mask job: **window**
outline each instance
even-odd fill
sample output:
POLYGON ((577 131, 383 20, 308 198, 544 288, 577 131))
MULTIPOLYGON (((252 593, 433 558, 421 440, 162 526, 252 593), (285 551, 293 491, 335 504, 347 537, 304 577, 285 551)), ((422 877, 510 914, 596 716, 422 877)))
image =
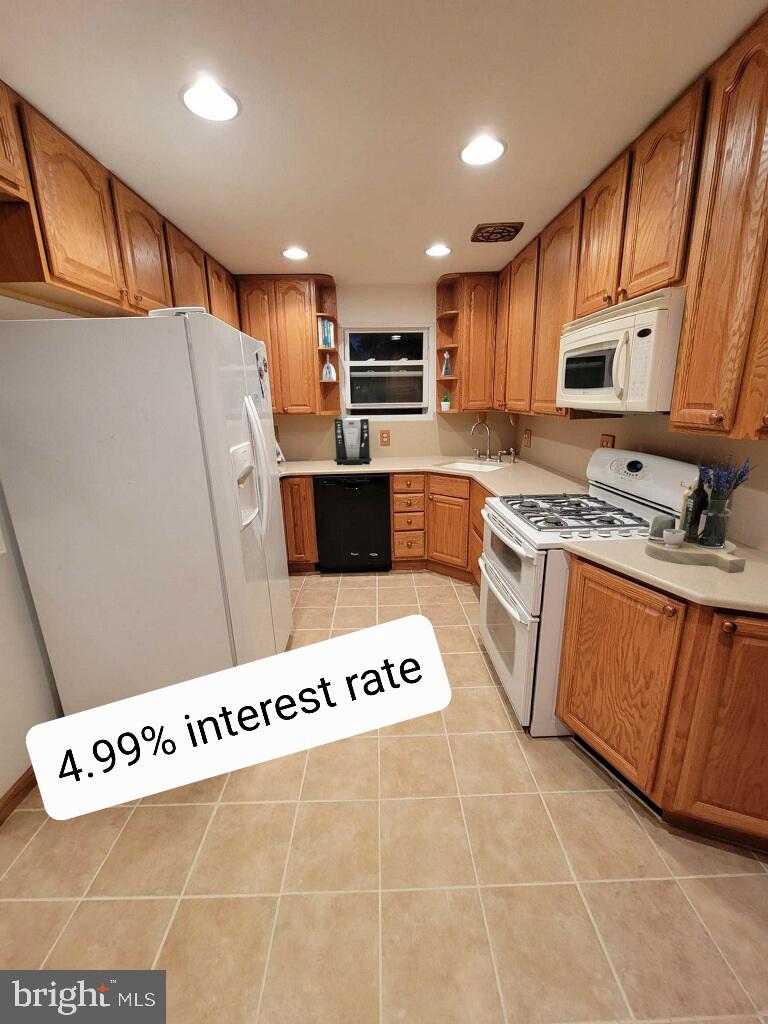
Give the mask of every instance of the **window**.
POLYGON ((345 397, 347 410, 356 415, 388 417, 397 416, 424 416, 430 413, 429 387, 430 345, 429 327, 414 329, 345 329, 345 397))

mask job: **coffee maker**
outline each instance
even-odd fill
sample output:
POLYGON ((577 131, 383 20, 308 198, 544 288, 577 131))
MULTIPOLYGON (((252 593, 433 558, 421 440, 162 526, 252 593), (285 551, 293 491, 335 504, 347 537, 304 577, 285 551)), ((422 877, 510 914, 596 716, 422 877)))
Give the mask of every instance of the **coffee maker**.
POLYGON ((370 464, 369 422, 367 417, 348 416, 335 419, 336 464, 361 465, 370 464))

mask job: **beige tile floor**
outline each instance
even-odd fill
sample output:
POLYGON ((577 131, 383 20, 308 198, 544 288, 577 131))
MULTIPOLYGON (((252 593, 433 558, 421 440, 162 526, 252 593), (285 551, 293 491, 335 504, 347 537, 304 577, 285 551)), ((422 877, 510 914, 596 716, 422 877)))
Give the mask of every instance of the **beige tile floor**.
POLYGON ((420 610, 434 623, 454 694, 444 712, 153 797, 68 822, 48 820, 35 793, 0 827, 0 968, 164 968, 168 971, 169 1021, 238 1024, 488 1024, 719 1020, 727 1024, 768 1024, 768 858, 670 829, 630 798, 570 740, 532 740, 520 731, 477 641, 478 599, 475 588, 427 573, 292 580, 296 620, 293 647, 420 610))

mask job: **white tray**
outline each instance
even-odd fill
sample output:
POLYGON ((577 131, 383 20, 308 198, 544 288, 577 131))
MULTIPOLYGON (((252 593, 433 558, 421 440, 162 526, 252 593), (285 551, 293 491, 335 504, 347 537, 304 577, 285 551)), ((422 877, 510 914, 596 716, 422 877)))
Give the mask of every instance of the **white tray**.
POLYGON ((731 542, 726 541, 725 547, 721 549, 704 547, 700 545, 686 542, 677 547, 668 546, 662 542, 647 540, 645 550, 649 556, 657 559, 680 564, 691 564, 716 567, 722 571, 731 573, 744 571, 745 559, 735 554, 735 545, 731 542))

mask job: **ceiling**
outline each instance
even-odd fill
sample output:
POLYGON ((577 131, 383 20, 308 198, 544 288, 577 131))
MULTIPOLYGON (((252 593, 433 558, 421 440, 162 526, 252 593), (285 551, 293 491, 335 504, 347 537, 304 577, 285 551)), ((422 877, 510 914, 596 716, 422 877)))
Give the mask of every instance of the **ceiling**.
POLYGON ((233 272, 328 272, 340 283, 420 283, 451 270, 499 269, 759 14, 766 0, 401 0, 35 0, 1 0, 0 75, 233 272), (179 93, 203 69, 237 94, 244 108, 234 122, 204 123, 183 108, 179 93), (468 167, 457 158, 460 146, 484 129, 507 141, 507 154, 493 166, 468 167), (469 237, 477 222, 523 219, 526 228, 514 243, 470 244, 469 237), (283 259, 280 252, 289 244, 303 245, 312 255, 300 265, 283 259), (434 261, 423 250, 437 240, 452 246, 452 256, 434 261))

